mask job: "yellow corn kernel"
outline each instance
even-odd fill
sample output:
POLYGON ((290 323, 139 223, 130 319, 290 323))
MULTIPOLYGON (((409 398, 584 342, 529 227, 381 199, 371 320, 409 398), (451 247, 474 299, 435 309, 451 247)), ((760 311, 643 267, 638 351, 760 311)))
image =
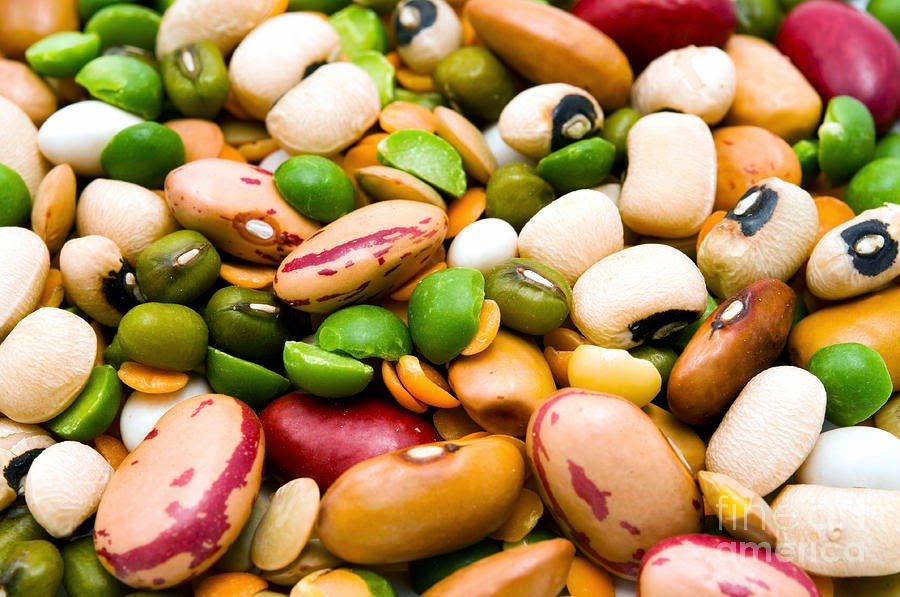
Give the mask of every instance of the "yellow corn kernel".
POLYGON ((661 389, 661 377, 655 366, 648 361, 633 356, 625 350, 604 348, 599 346, 585 344, 574 349, 568 363, 568 375, 570 386, 617 395, 633 402, 640 408, 650 402, 661 389))

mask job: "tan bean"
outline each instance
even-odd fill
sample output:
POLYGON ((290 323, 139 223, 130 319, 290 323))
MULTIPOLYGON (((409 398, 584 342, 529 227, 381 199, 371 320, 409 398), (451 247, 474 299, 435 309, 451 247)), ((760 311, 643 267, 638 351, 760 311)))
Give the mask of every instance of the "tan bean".
POLYGON ((0 96, 0 163, 14 170, 21 176, 33 198, 37 192, 38 186, 49 168, 49 164, 40 151, 38 145, 38 130, 27 113, 16 104, 7 98, 0 96))
POLYGON ((2 227, 0 231, 0 252, 4 257, 0 262, 0 343, 5 338, 19 321, 35 309, 38 304, 50 267, 50 256, 46 246, 39 236, 27 229, 15 227, 2 227))
POLYGON ((31 119, 37 127, 56 110, 58 104, 56 96, 51 88, 26 64, 18 61, 6 59, 0 59, 0 96, 4 96, 20 106, 31 119))
POLYGON ((33 231, 44 240, 51 254, 55 254, 59 252, 66 240, 75 222, 76 216, 76 195, 77 191, 75 173, 68 164, 61 164, 51 169, 41 182, 33 199, 31 214, 31 223, 33 231))
POLYGON ((209 40, 216 44, 224 56, 228 55, 247 34, 271 15, 279 0, 262 0, 258 2, 246 2, 242 0, 180 0, 164 13, 159 29, 156 44, 156 57, 161 58, 170 52, 189 43, 209 40))

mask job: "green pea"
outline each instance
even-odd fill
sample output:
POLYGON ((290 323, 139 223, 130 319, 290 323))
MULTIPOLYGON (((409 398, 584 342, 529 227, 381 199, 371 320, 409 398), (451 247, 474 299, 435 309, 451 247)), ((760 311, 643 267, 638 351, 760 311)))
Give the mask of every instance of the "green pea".
POLYGON ((78 72, 75 78, 76 83, 86 88, 89 94, 97 99, 138 115, 147 120, 152 120, 158 116, 162 108, 162 82, 156 70, 140 60, 132 57, 119 55, 106 55, 91 60, 78 72))
POLYGON ((816 178, 820 172, 818 157, 819 145, 817 140, 806 139, 797 142, 792 147, 800 163, 802 176, 801 185, 805 187, 809 186, 816 178))
POLYGON ((835 344, 821 348, 810 357, 806 369, 818 378, 825 387, 827 400, 825 418, 836 425, 843 426, 855 425, 876 413, 890 398, 892 391, 892 383, 888 369, 882 357, 877 351, 862 344, 853 342, 835 344))
POLYGON ((778 0, 736 0, 735 4, 736 20, 735 32, 754 36, 773 41, 784 16, 784 12, 778 0))
POLYGON ((78 9, 80 20, 83 22, 87 22, 96 12, 105 7, 116 4, 128 3, 132 3, 134 0, 78 0, 78 9))
POLYGON ((318 396, 329 398, 341 398, 358 394, 368 385, 374 374, 374 369, 368 364, 351 357, 327 351, 314 345, 297 341, 289 341, 284 344, 283 359, 285 370, 289 379, 294 386, 318 396))
POLYGON ((41 76, 66 78, 75 76, 81 68, 100 54, 100 37, 94 33, 84 33, 73 31, 65 31, 49 35, 36 42, 26 50, 25 57, 30 66, 41 76))
POLYGON ((208 347, 206 364, 207 378, 214 391, 234 397, 248 404, 255 410, 259 411, 275 398, 287 392, 290 387, 290 380, 272 370, 250 361, 229 355, 212 347, 208 347))
POLYGON ((364 70, 370 77, 377 86, 382 106, 386 105, 394 100, 395 88, 394 77, 395 79, 395 69, 392 63, 381 53, 373 51, 360 51, 351 61, 364 70))
POLYGON ((605 119, 602 131, 602 137, 611 143, 615 148, 615 164, 619 167, 625 163, 627 156, 627 136, 630 129, 637 121, 641 117, 640 113, 633 109, 628 107, 624 107, 616 110, 605 119))
POLYGON ((644 344, 628 350, 632 356, 646 360, 652 363, 660 374, 662 381, 662 387, 665 387, 678 355, 672 347, 660 344, 644 344))
POLYGON ((126 181, 143 186, 149 189, 162 189, 168 173, 185 163, 185 147, 179 135, 172 129, 156 122, 142 122, 125 128, 114 135, 101 153, 101 163, 105 173, 109 178, 126 181))
POLYGON ((417 129, 408 129, 393 132, 378 143, 376 157, 380 163, 405 171, 419 178, 454 197, 459 197, 466 191, 467 185, 466 176, 459 153, 447 142, 436 135, 417 129))
POLYGON ((399 317, 385 308, 372 305, 355 305, 338 310, 331 314, 321 323, 316 332, 316 345, 328 351, 345 353, 358 359, 364 359, 373 357, 393 361, 412 352, 412 342, 408 328, 399 317))
POLYGON ((872 159, 875 147, 875 127, 873 118, 865 104, 850 96, 835 96, 828 102, 823 121, 818 130, 819 146, 818 159, 821 170, 833 184, 838 185, 846 182, 864 165, 872 159))
POLYGON ((673 346, 679 351, 684 349, 701 325, 718 306, 716 299, 708 293, 705 311, 699 318, 685 327, 678 331, 665 337, 665 342, 673 346))
POLYGON ((96 33, 100 38, 100 52, 114 46, 132 46, 151 51, 155 49, 155 43, 161 20, 160 14, 149 8, 134 4, 117 4, 99 8, 85 25, 84 29, 85 33, 96 33))
POLYGON ((484 539, 478 542, 463 548, 447 553, 412 561, 409 564, 411 587, 415 592, 421 594, 438 582, 456 571, 477 561, 500 552, 501 548, 497 541, 484 539))
POLYGON ((310 11, 323 13, 329 15, 351 4, 352 0, 289 0, 287 10, 290 11, 310 11))
POLYGON ((499 264, 490 270, 485 277, 485 297, 494 300, 500 308, 502 325, 527 334, 542 335, 562 325, 568 316, 571 303, 571 286, 560 273, 548 266, 531 259, 513 258, 499 264))
POLYGON ((455 50, 444 57, 438 64, 433 75, 436 89, 447 101, 449 105, 469 118, 486 122, 495 122, 505 106, 518 92, 512 75, 499 59, 487 49, 480 46, 469 46, 455 50))
POLYGON ((261 364, 277 362, 281 359, 284 343, 291 338, 302 336, 304 330, 295 330, 301 315, 293 310, 285 308, 273 293, 234 286, 229 286, 218 290, 211 296, 204 311, 204 316, 210 331, 210 344, 226 353, 261 364))
POLYGON ((221 260, 218 252, 209 240, 200 233, 192 230, 179 230, 155 241, 142 251, 136 263, 135 274, 139 287, 146 298, 150 301, 189 304, 206 292, 218 279, 221 260))
POLYGON ((444 105, 444 99, 439 93, 433 92, 415 92, 407 90, 401 87, 394 88, 394 101, 403 101, 420 105, 428 109, 433 111, 435 107, 444 105))
POLYGON ((302 155, 292 157, 279 165, 274 174, 274 183, 281 196, 298 212, 311 219, 326 223, 331 222, 352 211, 355 206, 355 192, 351 181, 342 168, 327 158, 313 155, 302 155))
POLYGON ((388 49, 388 36, 384 25, 378 15, 374 10, 356 4, 352 4, 332 14, 329 18, 329 22, 338 34, 344 54, 351 60, 363 51, 374 51, 384 54, 388 49))
POLYGON ((866 11, 872 15, 888 29, 899 42, 900 40, 900 3, 895 0, 869 0, 866 6, 866 11))
POLYGON ((19 499, 7 508, 0 523, 0 561, 4 560, 8 551, 17 544, 32 540, 49 539, 51 535, 38 523, 30 512, 23 497, 19 499))
POLYGON ((106 570, 100 562, 96 553, 92 536, 86 536, 69 543, 61 549, 61 555, 64 563, 63 584, 69 597, 121 597, 131 590, 106 570))
POLYGON ((890 132, 880 139, 876 145, 875 153, 872 159, 876 159, 886 157, 900 157, 900 132, 890 132))
POLYGON ((355 3, 359 5, 373 10, 381 14, 386 14, 394 10, 394 9, 400 0, 354 0, 355 3))
POLYGON ((169 303, 149 302, 138 305, 127 312, 120 321, 116 337, 120 343, 122 352, 131 360, 147 365, 171 370, 186 371, 198 366, 205 360, 208 343, 209 331, 203 318, 197 313, 186 306, 169 303))
POLYGON ((223 106, 228 96, 229 84, 227 68, 221 52, 215 44, 207 40, 186 45, 165 55, 160 64, 165 91, 175 108, 185 116, 196 118, 214 119, 223 106))
POLYGON ((844 196, 844 201, 858 214, 866 210, 882 206, 885 203, 900 203, 900 157, 887 157, 874 160, 861 168, 853 177, 847 187, 844 196))
POLYGON ((408 325, 413 342, 426 359, 436 364, 443 364, 455 357, 469 344, 477 332, 484 295, 484 277, 480 271, 463 267, 455 267, 434 272, 423 278, 412 292, 408 305, 408 325))
POLYGON ((29 220, 32 204, 31 196, 27 186, 21 176, 14 169, 0 163, 0 226, 25 226, 29 220))
POLYGON ((535 173, 534 169, 522 162, 513 162, 497 168, 491 175, 486 186, 486 216, 503 219, 509 223, 518 231, 542 208, 550 204, 555 198, 553 187, 535 173))
POLYGON ((547 155, 538 162, 536 169, 536 174, 552 185, 558 193, 563 194, 579 189, 589 188, 600 184, 611 171, 616 153, 615 146, 607 140, 596 137, 575 142, 547 155))
POLYGON ((63 560, 57 548, 47 540, 29 540, 20 542, 10 547, 0 559, 0 586, 8 597, 56 597, 62 586, 63 568, 63 560))
POLYGON ((70 406, 54 418, 43 424, 47 429, 63 439, 86 442, 93 439, 109 428, 118 412, 122 396, 122 385, 118 378, 116 369, 110 364, 94 367, 85 386, 70 406))
POLYGON ((368 594, 372 597, 397 597, 397 592, 386 578, 370 570, 362 569, 348 568, 347 570, 364 581, 368 590, 368 594))

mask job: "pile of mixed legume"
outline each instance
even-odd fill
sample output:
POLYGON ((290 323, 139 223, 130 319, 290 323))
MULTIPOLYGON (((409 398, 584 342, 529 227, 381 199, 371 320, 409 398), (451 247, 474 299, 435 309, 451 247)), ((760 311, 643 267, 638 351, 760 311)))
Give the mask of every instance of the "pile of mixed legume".
POLYGON ((802 596, 900 596, 900 105, 900 0, 843 3, 831 0, 278 0, 0 0, 0 594, 29 597, 151 595, 341 597, 398 595, 543 597, 802 596))

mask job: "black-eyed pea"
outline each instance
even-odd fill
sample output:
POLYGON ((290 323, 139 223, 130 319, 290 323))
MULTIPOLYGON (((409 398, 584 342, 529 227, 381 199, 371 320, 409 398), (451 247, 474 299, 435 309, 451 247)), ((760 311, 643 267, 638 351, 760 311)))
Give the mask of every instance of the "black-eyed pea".
POLYGON ((97 335, 84 319, 64 309, 45 307, 37 310, 20 320, 0 346, 0 412, 17 422, 38 423, 51 419, 70 405, 87 382, 97 356, 97 335))
POLYGON ((693 534, 672 537, 658 543, 645 556, 638 581, 638 591, 642 597, 695 597, 699 595, 777 595, 781 597, 820 597, 821 593, 814 582, 804 570, 762 546, 713 535, 693 534))
POLYGON ((132 307, 143 301, 133 270, 114 241, 104 236, 96 235, 88 235, 69 240, 63 246, 59 256, 60 270, 67 298, 75 305, 93 319, 107 326, 117 326, 123 315, 132 307))
POLYGON ((194 161, 172 171, 167 178, 165 186, 166 201, 178 223, 187 228, 198 231, 211 241, 217 249, 251 262, 272 265, 277 263, 319 228, 317 223, 301 215, 288 204, 277 191, 271 173, 254 166, 223 159, 212 158, 194 161))
POLYGON ((701 495, 689 471, 676 454, 661 431, 634 403, 613 395, 566 387, 540 404, 531 418, 526 439, 529 458, 544 501, 565 534, 573 540, 585 556, 618 576, 632 579, 637 576, 641 557, 657 542, 670 536, 699 531, 702 511, 701 495))
POLYGON ((0 232, 0 252, 4 257, 0 262, 0 342, 6 337, 18 322, 37 307, 50 269, 50 256, 46 245, 38 235, 28 229, 19 227, 1 227, 0 232))
POLYGON ((677 249, 662 244, 647 244, 630 247, 601 259, 582 274, 573 287, 571 317, 576 326, 592 343, 609 348, 631 348, 651 339, 660 339, 684 327, 701 316, 706 307, 706 287, 702 275, 693 262, 677 249))
POLYGON ((555 597, 564 588, 569 570, 576 552, 572 543, 566 539, 556 538, 506 550, 480 559, 457 570, 434 585, 424 593, 422 597, 450 597, 458 595, 473 597, 483 597, 507 595, 521 597, 555 597))
POLYGON ((472 356, 460 356, 451 361, 448 370, 448 381, 464 409, 477 424, 490 432, 522 437, 525 433, 529 418, 539 403, 556 390, 553 375, 541 351, 531 339, 501 328, 488 348, 472 356))
POLYGON ((51 169, 42 180, 33 199, 31 213, 31 222, 32 230, 45 241, 51 254, 57 254, 65 242, 75 221, 76 209, 76 178, 73 169, 67 164, 61 164, 51 169))
POLYGON ((722 119, 730 107, 735 94, 736 80, 734 63, 725 52, 714 46, 690 46, 673 49, 653 60, 636 79, 631 91, 632 103, 635 109, 644 114, 655 112, 666 109, 696 115, 709 125, 714 125, 722 119))
POLYGON ((660 112, 641 117, 629 131, 627 139, 628 175, 623 183, 618 203, 623 223, 637 234, 670 238, 684 238, 697 233, 714 206, 716 186, 716 154, 714 141, 708 125, 699 116, 670 112, 660 112))
POLYGON ((0 511, 4 510, 13 503, 18 496, 21 489, 23 480, 27 474, 35 458, 46 448, 56 443, 48 433, 38 426, 15 423, 14 421, 4 418, 5 434, 0 441, 0 474, 2 478, 0 482, 0 511))
POLYGON ((319 537, 330 552, 348 561, 363 564, 392 563, 422 558, 458 549, 482 539, 501 526, 513 510, 524 481, 525 465, 519 450, 511 443, 495 436, 475 440, 424 444, 378 456, 362 462, 344 472, 328 489, 322 499, 317 527, 319 537))
POLYGON ((467 173, 482 184, 486 184, 491 174, 498 166, 497 161, 487 144, 484 136, 478 128, 463 116, 454 110, 438 105, 433 112, 436 124, 436 133, 454 147, 462 158, 463 166, 467 173))
POLYGON ((284 150, 294 155, 304 153, 328 156, 338 153, 359 139, 376 122, 381 109, 381 102, 379 92, 374 82, 364 70, 353 64, 344 62, 325 64, 284 94, 272 107, 266 115, 265 124, 272 136, 284 150), (335 95, 334 89, 340 89, 342 93, 335 95))
POLYGON ((300 556, 312 532, 319 509, 319 489, 315 481, 309 478, 298 478, 290 481, 281 486, 271 497, 269 506, 259 523, 253 536, 250 553, 253 564, 262 570, 277 570, 290 564, 300 556))
POLYGON ((100 235, 113 240, 129 263, 135 263, 141 252, 154 241, 178 229, 179 224, 165 200, 155 193, 139 185, 117 180, 98 178, 86 186, 82 192, 76 208, 76 229, 79 236, 100 235))
POLYGON ((791 366, 777 366, 764 370, 751 379, 728 410, 710 439, 706 455, 707 469, 714 472, 726 474, 760 495, 766 495, 777 488, 796 472, 813 449, 824 419, 826 399, 825 388, 815 376, 805 370, 791 366))
POLYGON ((815 203, 809 193, 797 185, 772 177, 764 180, 748 189, 734 207, 710 231, 699 245, 697 253, 697 263, 712 293, 720 297, 731 296, 755 281, 765 278, 774 278, 785 281, 798 271, 813 249, 818 229, 818 214, 815 203))
POLYGON ((337 59, 341 50, 341 43, 336 31, 327 21, 309 12, 289 12, 269 19, 249 32, 235 49, 229 62, 229 76, 231 88, 240 104, 250 115, 259 120, 264 120, 267 112, 283 94, 324 63, 337 59))
POLYGON ((864 211, 850 221, 841 224, 827 232, 815 246, 809 258, 806 271, 807 286, 814 295, 829 300, 839 300, 853 297, 879 288, 900 275, 900 259, 897 254, 900 241, 900 204, 887 203, 881 207, 864 211))
POLYGON ((723 528, 736 538, 750 542, 764 544, 771 549, 776 547, 779 529, 777 520, 771 508, 759 494, 742 485, 732 478, 726 475, 709 471, 698 471, 697 478, 702 492, 707 503, 714 512, 723 528))
POLYGON ((252 30, 273 14, 279 4, 279 0, 265 0, 249 3, 242 0, 185 0, 178 3, 174 10, 166 10, 161 21, 156 41, 156 54, 158 59, 188 43, 211 40, 225 56, 252 30))
POLYGON ((54 537, 69 537, 82 522, 95 513, 102 495, 114 473, 112 466, 93 448, 76 441, 64 441, 47 447, 34 459, 25 480, 25 497, 29 510, 38 522, 54 537))
POLYGON ((503 108, 498 123, 500 136, 504 142, 517 151, 533 159, 539 159, 575 141, 588 137, 603 125, 603 110, 592 95, 580 88, 564 83, 548 83, 528 88, 517 95, 503 108))
POLYGON ((22 178, 33 198, 36 193, 38 186, 48 170, 48 163, 39 147, 38 136, 38 130, 29 117, 17 104, 5 97, 0 96, 0 151, 0 162, 18 173, 22 178))
POLYGON ((582 189, 565 194, 540 210, 523 226, 518 238, 518 251, 521 256, 539 261, 553 268, 565 277, 567 282, 574 284, 580 275, 596 262, 623 248, 623 230, 621 218, 613 201, 604 193, 588 189, 582 189))
POLYGON ((694 476, 705 467, 706 444, 693 428, 682 422, 670 412, 651 403, 641 408, 665 435, 673 449, 689 469, 694 476))
POLYGON ((443 0, 401 0, 394 9, 391 24, 399 55, 413 71, 423 74, 432 74, 441 60, 446 56, 463 45, 462 26, 456 13, 450 5, 443 0))
POLYGON ((786 486, 771 504, 781 530, 779 536, 779 554, 810 573, 834 577, 884 576, 900 573, 900 533, 894 532, 900 525, 900 491, 853 487, 831 487, 809 484, 786 486))

